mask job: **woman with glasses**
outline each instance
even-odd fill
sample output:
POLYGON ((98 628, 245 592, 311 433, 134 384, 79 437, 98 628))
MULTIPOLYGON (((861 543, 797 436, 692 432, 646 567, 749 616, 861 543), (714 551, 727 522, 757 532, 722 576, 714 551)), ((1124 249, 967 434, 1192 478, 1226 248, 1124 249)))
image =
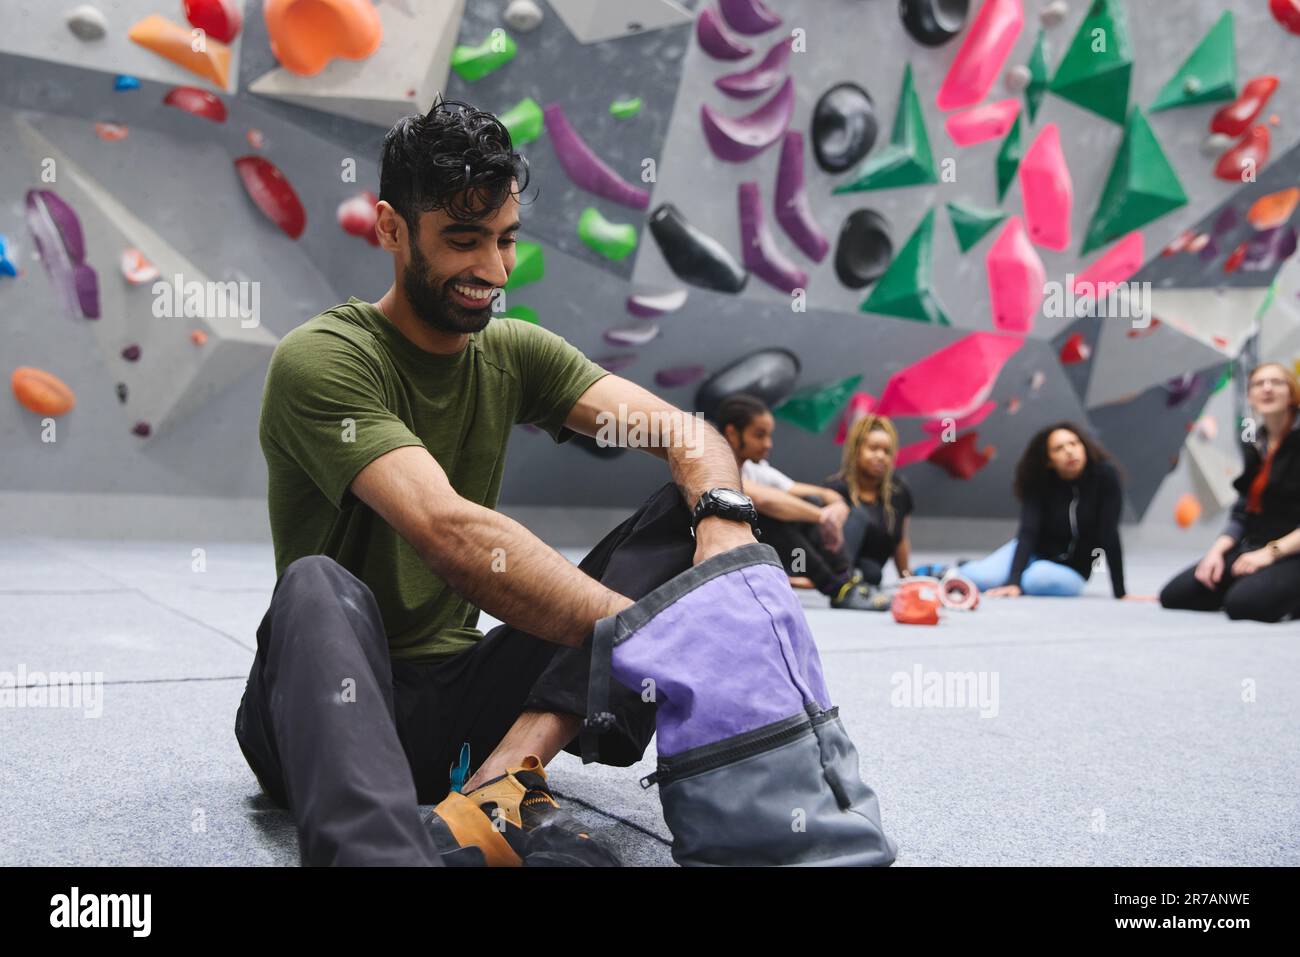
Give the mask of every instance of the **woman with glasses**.
POLYGON ((1266 363, 1253 370, 1248 381, 1248 400, 1253 413, 1243 427, 1244 471, 1234 484, 1239 494, 1225 529, 1198 564, 1179 573, 1164 588, 1159 598, 1164 608, 1224 612, 1231 618, 1275 622, 1300 611, 1300 415, 1300 382, 1292 371, 1277 363, 1266 363))

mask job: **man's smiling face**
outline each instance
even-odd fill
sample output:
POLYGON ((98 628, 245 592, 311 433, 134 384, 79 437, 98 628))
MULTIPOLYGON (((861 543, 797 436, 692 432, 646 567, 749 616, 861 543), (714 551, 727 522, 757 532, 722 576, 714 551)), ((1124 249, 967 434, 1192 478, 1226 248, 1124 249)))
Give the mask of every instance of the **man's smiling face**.
POLYGON ((504 285, 515 265, 519 202, 513 189, 499 209, 486 211, 483 217, 470 222, 459 221, 441 209, 419 214, 417 227, 409 232, 409 261, 403 270, 402 288, 415 313, 420 319, 439 331, 456 334, 474 333, 483 329, 492 317, 491 308, 494 290, 504 285))

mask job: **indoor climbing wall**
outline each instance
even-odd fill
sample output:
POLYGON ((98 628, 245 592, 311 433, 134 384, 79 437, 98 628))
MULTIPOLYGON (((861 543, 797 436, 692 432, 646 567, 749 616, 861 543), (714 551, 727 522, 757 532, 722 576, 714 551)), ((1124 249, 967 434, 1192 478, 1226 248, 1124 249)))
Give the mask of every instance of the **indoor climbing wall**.
MULTIPOLYGON (((906 475, 925 515, 1010 516, 1013 463, 1031 431, 1062 417, 1089 423, 1126 466, 1131 519, 1211 521, 1225 503, 1224 474, 1235 466, 1240 357, 1300 358, 1300 290, 1295 255, 1300 153, 1300 1, 1182 1, 1066 0, 310 0, 334 8, 333 31, 310 27, 305 0, 121 0, 82 4, 19 0, 0 37, 0 298, 13 400, 0 405, 0 436, 24 454, 3 457, 0 490, 247 498, 263 494, 265 479, 255 428, 266 362, 280 335, 348 295, 376 299, 391 281, 390 259, 368 242, 380 139, 390 123, 442 93, 502 115, 533 172, 517 270, 505 292, 503 321, 535 321, 560 333, 601 363, 689 409, 708 409, 730 390, 758 391, 778 409, 775 464, 812 481, 835 469, 846 423, 870 409, 896 418, 906 475), (1086 297, 1099 283, 1150 282, 1149 317, 1096 316, 1086 297)), ((503 503, 631 506, 665 478, 654 460, 522 431, 510 452, 503 503)))

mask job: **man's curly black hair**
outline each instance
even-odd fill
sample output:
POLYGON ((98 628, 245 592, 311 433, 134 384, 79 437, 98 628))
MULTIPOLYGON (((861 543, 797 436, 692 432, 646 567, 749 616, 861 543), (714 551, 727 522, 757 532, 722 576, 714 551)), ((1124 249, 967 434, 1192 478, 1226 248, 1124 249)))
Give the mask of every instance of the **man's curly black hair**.
POLYGON ((388 203, 407 223, 414 244, 420 213, 440 209, 459 222, 475 221, 499 209, 513 192, 520 195, 528 185, 529 171, 526 159, 514 151, 511 137, 505 126, 494 115, 458 101, 445 101, 438 95, 427 114, 403 117, 384 138, 381 158, 379 199, 388 203))

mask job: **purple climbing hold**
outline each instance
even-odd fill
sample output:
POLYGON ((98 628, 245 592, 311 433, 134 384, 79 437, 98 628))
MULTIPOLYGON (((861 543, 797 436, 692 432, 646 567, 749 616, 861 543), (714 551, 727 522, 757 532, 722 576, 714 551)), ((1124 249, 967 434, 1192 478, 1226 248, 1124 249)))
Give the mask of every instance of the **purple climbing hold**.
POLYGON ((1181 404, 1191 397, 1196 391, 1200 383, 1200 377, 1194 373, 1187 373, 1169 380, 1164 387, 1167 393, 1166 400, 1167 407, 1171 408, 1181 404))
POLYGON ((750 114, 739 118, 722 115, 706 104, 701 106, 701 118, 707 140, 713 153, 720 159, 730 162, 743 162, 757 155, 774 144, 786 130, 792 117, 795 103, 793 80, 788 76, 778 92, 766 103, 750 114))
POLYGON ((742 258, 746 267, 761 278, 781 291, 788 293, 807 287, 807 273, 782 252, 777 246, 763 220, 762 201, 758 184, 754 182, 745 182, 740 184, 738 191, 739 216, 741 236, 742 258))
POLYGON ((573 129, 559 104, 551 104, 544 109, 545 125, 556 153, 565 171, 576 185, 596 195, 633 208, 643 210, 648 208, 650 196, 649 191, 628 183, 598 157, 573 129))
POLYGON ((644 346, 658 336, 660 327, 655 323, 641 323, 635 326, 618 328, 607 330, 604 334, 605 341, 616 346, 635 347, 644 346))
POLYGON ((1212 236, 1217 238, 1234 229, 1241 220, 1235 208, 1231 206, 1225 206, 1214 220, 1210 231, 1212 236))
POLYGON ((139 421, 132 427, 132 433, 141 437, 148 437, 152 431, 150 424, 145 421, 139 421))
POLYGON ((708 6, 699 14, 696 24, 696 37, 704 52, 715 59, 724 60, 738 60, 749 56, 753 51, 749 45, 730 35, 726 29, 716 9, 708 6))
POLYGON ((803 135, 795 131, 787 131, 783 143, 779 161, 775 200, 777 220, 794 243, 814 262, 821 262, 829 248, 829 242, 812 213, 805 189, 803 158, 803 135))
POLYGON ((53 190, 27 190, 25 201, 25 217, 42 262, 69 315, 75 318, 98 319, 100 315, 97 274, 85 261, 85 243, 80 221, 70 206, 53 190))
POLYGON ((746 99, 766 94, 777 88, 786 74, 786 69, 792 50, 792 46, 789 38, 783 38, 775 44, 758 64, 751 68, 722 76, 715 80, 715 86, 724 93, 735 98, 746 99))
POLYGON ((749 35, 759 34, 779 26, 782 22, 781 18, 766 8, 760 0, 719 0, 719 7, 723 18, 731 28, 742 34, 749 35))
POLYGON ((1198 256, 1201 261, 1206 262, 1211 262, 1220 254, 1221 250, 1218 242, 1211 237, 1200 250, 1198 256))
POLYGON ((703 365, 688 365, 663 369, 654 372, 654 380, 657 385, 663 388, 674 388, 684 386, 693 383, 703 376, 707 370, 703 365))
POLYGON ((1241 270, 1253 272, 1276 270, 1281 263, 1297 251, 1297 232, 1295 227, 1288 224, 1259 232, 1252 237, 1247 245, 1241 265, 1241 270))
POLYGON ((685 289, 654 295, 633 295, 628 297, 626 303, 627 311, 633 315, 642 318, 651 318, 677 311, 685 304, 688 294, 685 289))
POLYGON ((133 362, 138 361, 141 355, 141 347, 135 343, 124 348, 121 353, 122 358, 128 361, 133 362))
POLYGON ((608 372, 616 373, 624 369, 633 363, 636 357, 635 354, 616 354, 612 355, 608 355, 597 358, 594 361, 608 372))

